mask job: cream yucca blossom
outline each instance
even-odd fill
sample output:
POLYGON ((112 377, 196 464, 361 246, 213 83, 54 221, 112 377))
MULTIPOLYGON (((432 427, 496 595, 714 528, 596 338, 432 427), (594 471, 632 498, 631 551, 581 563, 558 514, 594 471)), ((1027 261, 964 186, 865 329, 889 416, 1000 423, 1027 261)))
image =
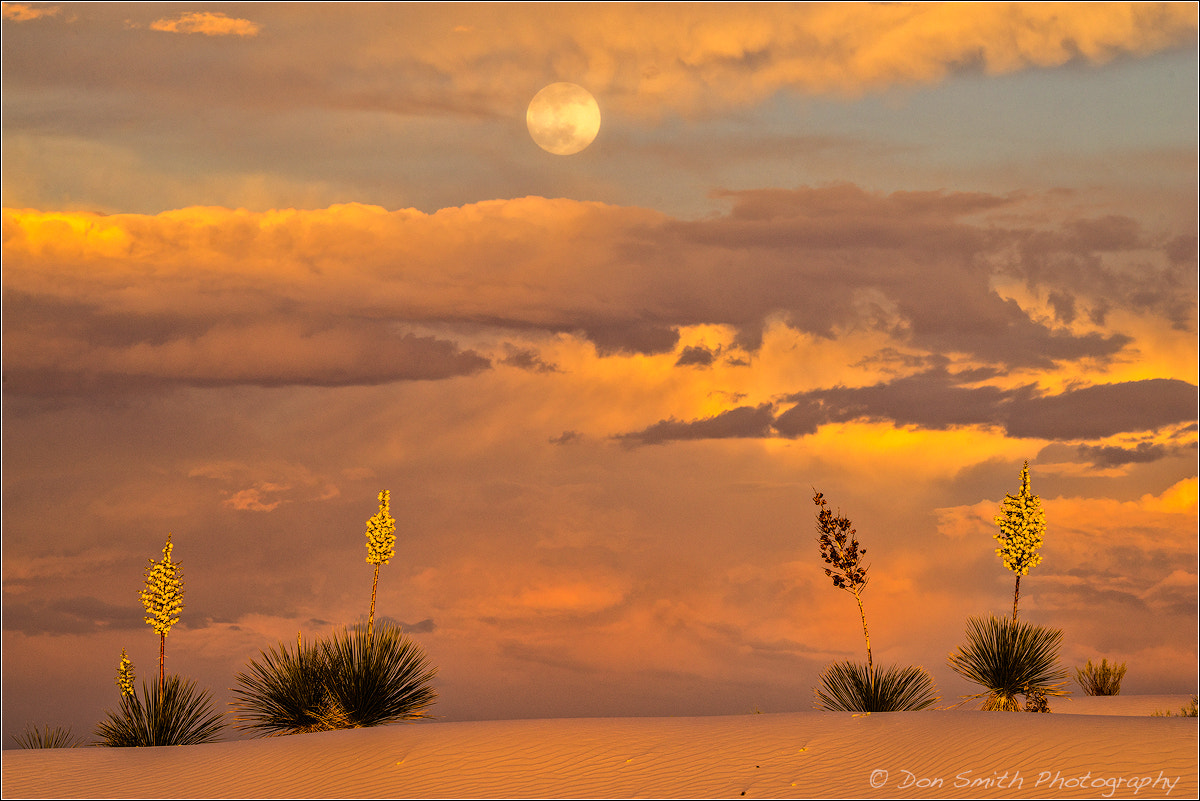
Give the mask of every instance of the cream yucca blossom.
POLYGON ((135 678, 132 662, 128 657, 126 649, 122 648, 116 682, 121 691, 122 695, 131 696, 134 694, 134 687, 133 682, 135 678))
POLYGON ((162 636, 168 635, 172 626, 179 621, 179 615, 183 606, 182 572, 180 564, 173 561, 171 557, 173 548, 171 541, 169 533, 163 551, 163 559, 157 563, 150 559, 150 566, 146 571, 146 589, 141 591, 140 596, 147 613, 144 621, 150 625, 162 636))
POLYGON ((995 552, 1003 560, 1005 567, 1016 574, 1013 619, 1017 618, 1020 578, 1042 562, 1042 557, 1038 552, 1043 543, 1046 524, 1044 511, 1039 497, 1031 492, 1027 460, 1021 473, 1021 487, 1017 495, 1007 495, 1001 505, 1001 514, 993 519, 1000 529, 994 537, 1001 545, 995 552))
POLYGON ((395 521, 390 515, 389 505, 390 495, 389 491, 385 490, 380 492, 378 498, 380 502, 379 511, 367 521, 366 535, 367 539, 367 563, 375 565, 388 564, 390 559, 394 555, 395 535, 395 521))
POLYGON ((163 559, 156 564, 152 558, 146 572, 146 588, 139 593, 147 614, 144 619, 160 636, 159 685, 161 695, 165 684, 165 639, 173 625, 178 622, 183 603, 182 565, 172 560, 171 534, 169 532, 163 551, 163 559))
POLYGON ((394 554, 395 536, 395 521, 390 515, 389 505, 390 491, 384 490, 377 495, 380 502, 379 511, 367 521, 366 535, 367 539, 367 563, 374 565, 374 574, 368 625, 368 641, 371 641, 378 578, 380 565, 387 564, 394 554))

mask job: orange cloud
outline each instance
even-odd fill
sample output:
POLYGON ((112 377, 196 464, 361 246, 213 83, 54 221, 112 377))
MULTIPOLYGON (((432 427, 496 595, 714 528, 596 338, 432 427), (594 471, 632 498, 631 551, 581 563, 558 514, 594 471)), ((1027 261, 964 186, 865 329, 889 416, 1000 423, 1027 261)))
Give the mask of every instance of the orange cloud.
MULTIPOLYGON (((1198 25, 1194 8, 1183 3, 921 3, 913 4, 757 4, 751 13, 733 4, 650 4, 636 7, 636 24, 630 24, 630 9, 605 5, 582 4, 563 7, 554 16, 508 8, 476 9, 476 31, 502 31, 507 47, 498 45, 495 37, 470 35, 427 37, 404 48, 404 59, 415 59, 449 76, 472 97, 510 98, 513 86, 540 85, 544 64, 552 64, 598 96, 603 104, 620 106, 623 114, 656 115, 671 111, 685 114, 753 103, 784 89, 815 94, 857 95, 894 86, 932 84, 957 71, 979 69, 991 75, 1058 66, 1074 61, 1100 65, 1120 55, 1142 55, 1193 43, 1198 25), (497 60, 497 50, 511 56, 497 60)), ((458 10, 438 9, 429 13, 446 15, 445 30, 457 30, 458 10)))
MULTIPOLYGON (((801 436, 858 419, 935 430, 988 426, 1027 438, 1092 439, 1179 423, 1181 407, 1194 408, 1194 386, 1167 373, 1135 382, 1109 382, 1098 369, 1094 387, 1047 380, 1062 391, 1042 391, 1047 375, 1069 376, 1081 360, 1099 367, 1131 344, 1127 334, 1098 326, 1076 332, 1030 316, 1018 302, 997 296, 986 271, 965 269, 1029 239, 1026 231, 996 228, 985 215, 1007 213, 1017 201, 983 194, 904 192, 882 195, 846 186, 733 193, 728 215, 684 223, 650 210, 538 197, 490 201, 428 213, 355 204, 262 213, 200 206, 152 215, 110 215, 5 209, 5 355, 9 392, 59 391, 88 386, 348 385, 463 376, 506 363, 512 369, 587 370, 621 411, 633 395, 648 400, 641 413, 662 412, 623 431, 644 442, 726 437, 801 436)), ((1093 247, 1073 230, 1041 237, 1064 273, 1040 269, 1036 280, 1074 282, 1074 260, 1104 280, 1104 302, 1162 303, 1169 315, 1177 297, 1169 280, 1153 284, 1105 268, 1107 240, 1093 247)), ((1179 369, 1194 374, 1194 341, 1175 330, 1186 358, 1179 369)), ((594 434, 596 419, 563 420, 566 429, 594 434)), ((888 436, 871 433, 871 448, 883 449, 888 436)), ((1064 284, 1086 299, 1087 285, 1064 284)))
POLYGON ((26 3, 6 2, 2 4, 2 15, 4 20, 10 20, 14 22, 25 22, 45 17, 56 16, 61 10, 57 7, 35 7, 26 3))
POLYGON ((314 39, 295 39, 286 51, 308 55, 267 68, 295 76, 293 81, 249 80, 233 95, 249 104, 386 110, 390 113, 435 109, 509 114, 547 82, 547 73, 567 76, 596 95, 602 106, 632 117, 690 116, 745 106, 784 91, 807 94, 855 96, 899 86, 929 85, 966 70, 997 74, 1073 63, 1103 64, 1119 56, 1140 56, 1194 44, 1198 22, 1193 8, 1185 3, 1072 3, 762 4, 750 13, 735 4, 567 4, 550 16, 533 6, 426 4, 418 12, 405 5, 367 4, 348 14, 333 8, 259 5, 262 23, 211 12, 192 12, 152 22, 154 31, 254 37, 275 18, 293 29, 304 28, 314 39))
POLYGON ((174 19, 159 19, 150 24, 151 30, 179 33, 198 33, 210 36, 223 36, 234 35, 244 37, 252 37, 257 35, 261 28, 259 24, 246 19, 232 18, 220 12, 194 12, 183 14, 174 19))
POLYGON ((265 494, 290 489, 286 485, 282 486, 271 484, 263 484, 262 486, 243 489, 233 494, 222 503, 227 506, 242 511, 249 511, 270 512, 277 508, 283 501, 279 499, 268 501, 264 499, 265 494))

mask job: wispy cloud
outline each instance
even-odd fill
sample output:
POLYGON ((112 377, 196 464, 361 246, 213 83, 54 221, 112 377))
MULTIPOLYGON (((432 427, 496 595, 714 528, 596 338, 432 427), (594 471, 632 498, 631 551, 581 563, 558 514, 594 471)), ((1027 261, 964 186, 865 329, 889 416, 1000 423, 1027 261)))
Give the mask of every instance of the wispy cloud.
POLYGON ((191 12, 182 14, 175 18, 164 18, 153 21, 150 25, 151 30, 176 33, 197 33, 209 36, 231 36, 250 37, 257 36, 261 29, 261 25, 246 19, 232 18, 220 12, 191 12))
MULTIPOLYGON (((270 53, 239 80, 230 73, 233 64, 212 62, 213 80, 246 106, 374 110, 391 113, 503 115, 546 82, 547 64, 566 72, 603 100, 603 106, 634 118, 701 117, 759 102, 779 93, 851 97, 902 87, 934 85, 961 73, 1002 74, 1074 63, 1099 65, 1123 56, 1140 56, 1193 44, 1197 19, 1188 3, 784 4, 757 5, 751 15, 734 4, 708 4, 645 4, 639 7, 637 26, 607 4, 567 4, 550 16, 531 6, 500 4, 460 8, 458 4, 425 4, 419 11, 406 4, 367 4, 348 14, 334 5, 298 11, 283 4, 261 4, 255 21, 230 17, 220 12, 188 12, 150 22, 152 30, 213 36, 255 37, 275 20, 303 13, 308 19, 294 46, 270 53)), ((117 81, 186 92, 173 70, 154 69, 154 51, 132 50, 101 69, 117 81)), ((40 81, 59 68, 41 66, 40 81)))
MULTIPOLYGON (((1041 393, 1032 385, 1009 389, 992 386, 966 386, 944 370, 934 370, 867 387, 838 387, 810 391, 787 397, 778 410, 771 405, 738 407, 704 419, 688 421, 666 420, 637 432, 620 435, 619 439, 642 444, 660 444, 674 440, 736 438, 798 437, 815 434, 822 425, 863 420, 934 430, 966 426, 997 427, 1012 437, 1052 440, 1097 440, 1128 432, 1156 431, 1195 420, 1198 387, 1178 379, 1152 379, 1078 388, 1060 393, 1041 393)), ((1178 451, 1146 443, 1132 452, 1109 446, 1087 448, 1082 455, 1115 463, 1155 461, 1178 451)))
POLYGON ((268 483, 264 483, 260 485, 240 490, 234 493, 224 501, 224 505, 242 511, 272 512, 284 501, 279 498, 268 500, 269 495, 290 489, 287 485, 279 485, 268 483))

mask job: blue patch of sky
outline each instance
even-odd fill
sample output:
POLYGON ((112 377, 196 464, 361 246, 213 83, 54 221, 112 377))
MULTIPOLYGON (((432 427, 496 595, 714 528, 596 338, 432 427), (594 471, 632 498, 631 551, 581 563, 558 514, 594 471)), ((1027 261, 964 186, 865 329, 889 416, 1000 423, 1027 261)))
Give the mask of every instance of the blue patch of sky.
POLYGON ((1055 68, 1027 69, 1001 76, 962 71, 935 84, 898 88, 857 98, 815 97, 782 91, 761 104, 695 121, 667 115, 657 126, 610 117, 586 159, 560 165, 587 175, 579 196, 652 207, 683 217, 703 216, 727 209, 728 200, 711 196, 714 189, 789 188, 850 181, 876 191, 919 190, 1007 191, 1098 183, 1114 187, 1185 186, 1196 178, 1179 172, 1197 146, 1198 57, 1195 49, 1179 49, 1144 58, 1121 58, 1102 66, 1074 63, 1055 68), (1180 157, 1157 158, 1164 151, 1180 157))
POLYGON ((1190 50, 1169 52, 1145 59, 1128 59, 1098 67, 1075 64, 1053 69, 1031 69, 998 77, 975 74, 953 76, 936 85, 891 92, 850 101, 832 99, 806 100, 778 96, 763 116, 764 130, 782 130, 801 126, 809 132, 885 144, 917 155, 925 165, 969 166, 1058 153, 1084 155, 1165 148, 1195 148, 1197 141, 1197 52, 1190 50))

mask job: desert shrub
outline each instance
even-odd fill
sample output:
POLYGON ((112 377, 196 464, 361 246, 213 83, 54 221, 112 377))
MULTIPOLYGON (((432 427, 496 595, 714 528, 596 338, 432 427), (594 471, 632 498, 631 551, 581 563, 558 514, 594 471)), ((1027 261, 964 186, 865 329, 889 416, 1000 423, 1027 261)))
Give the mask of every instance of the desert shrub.
POLYGON ((1026 688, 1026 698, 1024 706, 1024 712, 1048 713, 1051 711, 1048 702, 1045 689, 1039 688, 1026 688))
MULTIPOLYGON (((1181 708, 1177 716, 1182 717, 1196 717, 1200 716, 1200 697, 1193 693, 1190 703, 1181 708)), ((1169 709, 1152 712, 1151 716, 1158 717, 1167 717, 1176 716, 1176 713, 1172 713, 1169 709)))
POLYGON ((248 671, 237 674, 234 704, 239 714, 235 726, 265 736, 381 725, 396 721, 429 717, 425 712, 437 699, 431 683, 438 669, 430 667, 421 648, 390 621, 382 620, 374 628, 359 626, 343 629, 307 648, 298 642, 296 652, 282 645, 262 653, 261 661, 251 661, 248 671))
POLYGON ((984 692, 968 696, 964 700, 983 699, 982 709, 990 711, 1020 711, 1017 695, 1041 693, 1043 697, 1065 695, 1061 687, 1067 677, 1066 671, 1058 666, 1058 652, 1063 636, 1062 631, 1015 620, 991 616, 987 619, 972 617, 967 621, 967 643, 948 657, 949 666, 963 677, 985 688, 984 692))
POLYGON ((1083 668, 1076 668, 1076 682, 1088 696, 1114 696, 1119 695, 1121 682, 1127 670, 1125 663, 1109 665, 1106 659, 1102 659, 1101 663, 1095 666, 1090 659, 1083 668))
POLYGON ((239 699, 233 703, 246 717, 236 719, 235 726, 269 736, 274 734, 299 733, 345 728, 343 711, 335 708, 326 688, 328 670, 319 645, 304 646, 299 638, 294 652, 283 644, 263 652, 261 662, 250 660, 248 671, 237 674, 236 681, 240 686, 232 690, 239 699))
POLYGON ((199 690, 192 680, 173 675, 166 675, 160 692, 157 682, 152 686, 142 683, 141 692, 122 693, 119 712, 107 711, 107 718, 97 725, 96 732, 100 745, 114 747, 137 747, 199 744, 217 741, 224 726, 221 714, 213 709, 211 694, 206 690, 199 690))
POLYGON ((80 746, 84 744, 83 739, 75 736, 69 728, 48 726, 44 729, 40 729, 37 725, 28 725, 23 733, 19 735, 13 735, 14 740, 20 748, 27 749, 60 748, 71 748, 80 746))
POLYGON ((929 708, 937 702, 933 679, 923 668, 911 666, 892 666, 881 674, 878 668, 846 660, 829 665, 820 676, 819 685, 814 691, 818 708, 835 711, 886 712, 895 711, 915 711, 929 708))

